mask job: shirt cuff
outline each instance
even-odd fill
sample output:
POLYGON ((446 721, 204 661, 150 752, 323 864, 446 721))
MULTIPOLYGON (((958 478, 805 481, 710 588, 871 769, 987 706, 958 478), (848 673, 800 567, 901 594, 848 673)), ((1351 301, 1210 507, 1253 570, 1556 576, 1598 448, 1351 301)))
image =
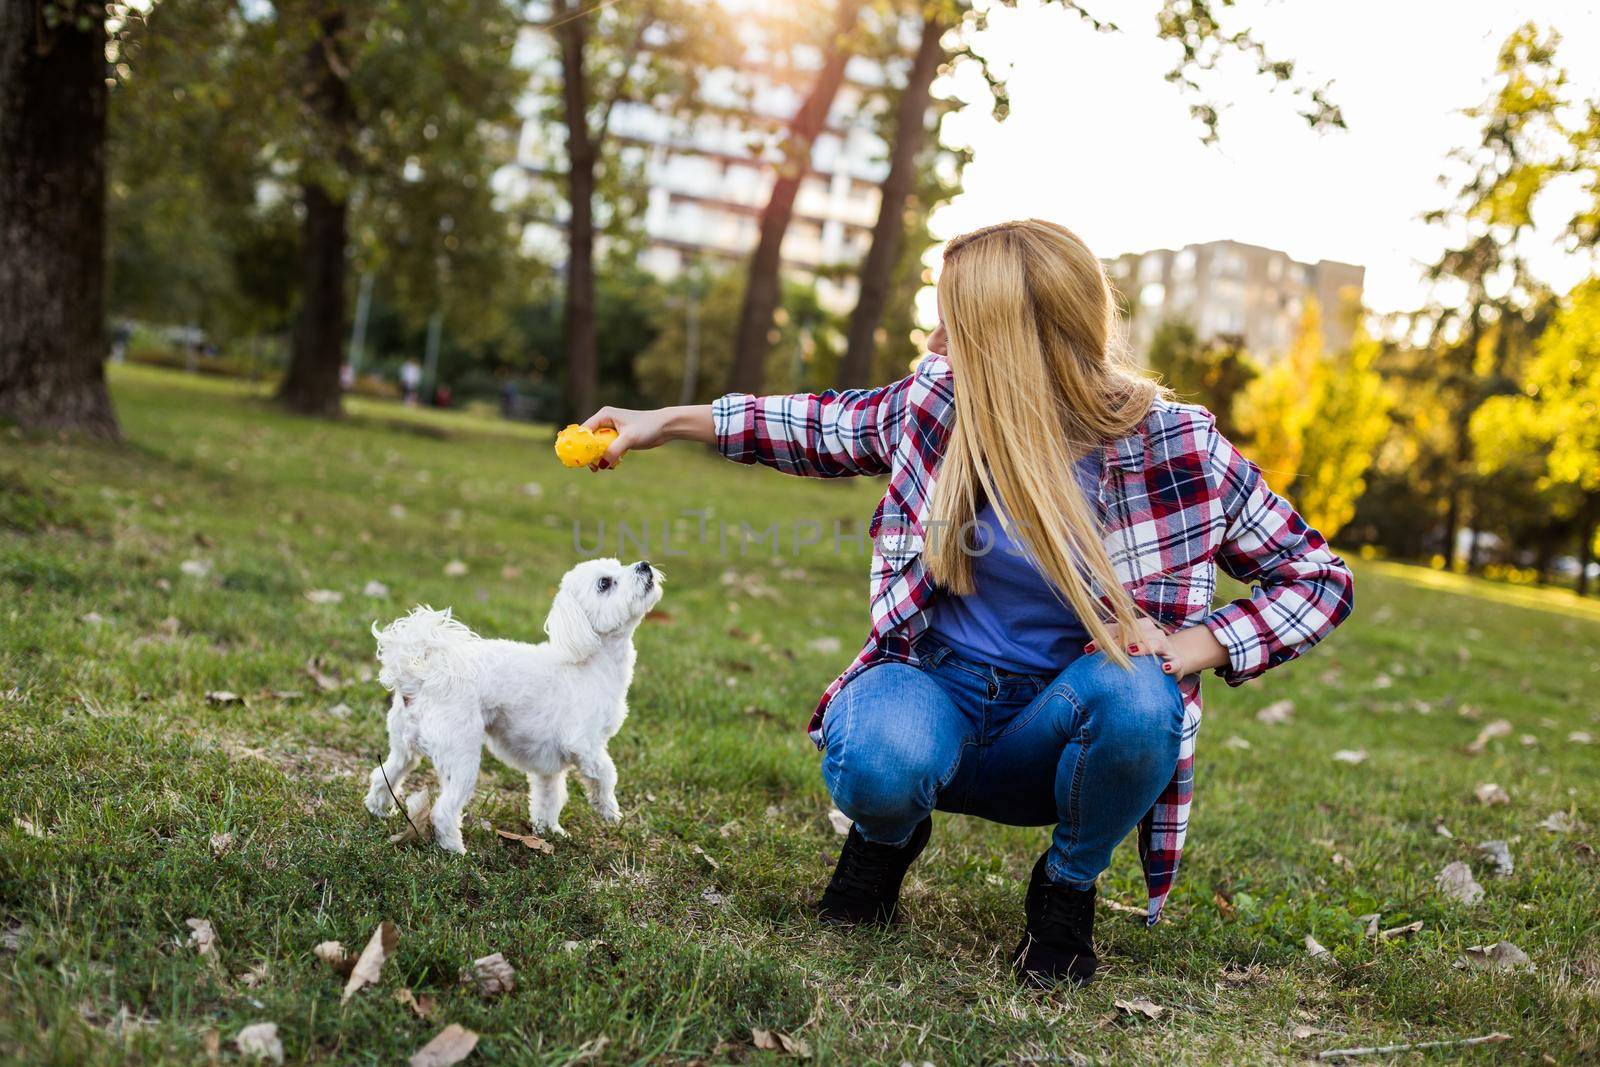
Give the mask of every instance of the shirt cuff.
POLYGON ((1264 672, 1267 667, 1270 634, 1263 625, 1255 606, 1248 599, 1229 603, 1204 618, 1202 622, 1224 648, 1229 658, 1229 665, 1217 669, 1216 674, 1231 686, 1236 686, 1264 672))
POLYGON ((756 463, 755 431, 757 399, 750 394, 730 393, 715 400, 712 405, 712 415, 717 449, 724 457, 737 462, 756 463))

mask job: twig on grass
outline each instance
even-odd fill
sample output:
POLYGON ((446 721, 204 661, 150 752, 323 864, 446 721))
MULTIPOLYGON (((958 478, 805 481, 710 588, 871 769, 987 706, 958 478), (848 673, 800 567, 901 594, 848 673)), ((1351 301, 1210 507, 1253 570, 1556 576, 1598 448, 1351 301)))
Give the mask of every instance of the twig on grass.
POLYGON ((1510 1034, 1495 1032, 1484 1036, 1408 1043, 1326 1050, 1318 1054, 1318 1060, 1336 1060, 1371 1055, 1381 1055, 1422 1049, 1495 1044, 1510 1040, 1510 1034))
POLYGON ((406 804, 398 796, 388 777, 385 767, 380 763, 379 768, 382 773, 386 786, 397 806, 403 814, 412 830, 420 840, 423 836, 421 831, 411 819, 410 811, 406 804))

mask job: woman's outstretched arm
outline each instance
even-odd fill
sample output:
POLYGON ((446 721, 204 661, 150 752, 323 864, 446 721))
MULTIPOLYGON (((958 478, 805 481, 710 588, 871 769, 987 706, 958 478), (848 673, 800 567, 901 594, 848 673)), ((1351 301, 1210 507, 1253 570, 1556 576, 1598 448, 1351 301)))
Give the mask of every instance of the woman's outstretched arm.
POLYGON ((604 456, 590 469, 606 469, 615 465, 622 455, 631 450, 654 448, 673 440, 688 440, 715 445, 716 437, 711 405, 683 405, 650 410, 637 410, 609 407, 601 409, 582 424, 588 429, 610 427, 617 430, 617 438, 608 448, 604 456))

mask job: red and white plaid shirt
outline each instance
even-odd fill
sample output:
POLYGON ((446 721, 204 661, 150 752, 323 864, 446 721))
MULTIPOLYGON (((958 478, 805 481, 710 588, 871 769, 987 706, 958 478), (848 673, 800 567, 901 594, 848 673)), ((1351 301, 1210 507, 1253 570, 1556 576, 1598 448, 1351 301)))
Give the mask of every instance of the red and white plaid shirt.
MULTIPOLYGON (((1106 445, 1097 504, 1110 560, 1138 609, 1169 632, 1205 624, 1228 652, 1230 664, 1217 673, 1235 686, 1303 653, 1345 619, 1353 607, 1353 577, 1345 564, 1217 430, 1214 419, 1204 408, 1158 400, 1136 433, 1106 445), (1217 567, 1253 587, 1251 595, 1212 610, 1217 567)), ((928 625, 927 612, 938 592, 922 561, 932 487, 955 414, 952 374, 945 358, 928 356, 911 376, 878 389, 767 397, 729 393, 712 406, 719 450, 728 458, 805 476, 889 475, 887 489, 872 519, 871 634, 852 664, 825 690, 810 723, 811 736, 820 743, 822 719, 831 700, 851 677, 885 660, 915 663, 914 642, 928 625)), ((1199 676, 1181 679, 1186 713, 1179 758, 1172 780, 1140 825, 1139 843, 1149 895, 1148 923, 1156 923, 1174 881, 1186 835, 1192 792, 1195 743, 1202 710, 1199 676)))

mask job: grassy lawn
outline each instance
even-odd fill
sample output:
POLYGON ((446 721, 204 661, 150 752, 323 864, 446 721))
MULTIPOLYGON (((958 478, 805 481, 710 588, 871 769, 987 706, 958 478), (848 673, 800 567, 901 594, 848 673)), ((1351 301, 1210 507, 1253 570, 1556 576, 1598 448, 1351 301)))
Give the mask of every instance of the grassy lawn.
MULTIPOLYGON (((1019 931, 1022 885, 1047 833, 944 817, 908 883, 905 923, 891 932, 844 935, 818 927, 804 906, 825 880, 838 844, 804 723, 818 691, 851 656, 866 628, 864 549, 831 544, 834 519, 860 530, 878 486, 806 482, 732 465, 690 446, 635 457, 608 476, 560 468, 542 430, 366 403, 338 426, 283 417, 237 386, 124 367, 113 379, 128 445, 108 448, 0 436, 0 1060, 36 1062, 187 1061, 234 1057, 233 1036, 251 1022, 276 1022, 289 1062, 397 1063, 452 1021, 483 1036, 471 1062, 776 1062, 789 1056, 752 1047, 753 1027, 802 1037, 816 1063, 1303 1061, 1323 1049, 1507 1033, 1510 1043, 1408 1057, 1568 1063, 1600 1059, 1600 895, 1594 826, 1600 822, 1600 749, 1570 736, 1600 735, 1600 616, 1571 599, 1383 565, 1360 568, 1355 618, 1311 657, 1241 690, 1210 684, 1189 850, 1165 923, 1149 932, 1107 906, 1099 919, 1105 977, 1086 990, 1042 995, 1015 989, 1005 959, 1019 931), (641 628, 631 718, 614 744, 625 821, 606 829, 576 794, 552 856, 501 841, 485 825, 527 831, 522 779, 489 759, 467 822, 467 857, 400 844, 360 806, 368 769, 383 750, 383 693, 374 680, 369 626, 420 602, 450 607, 485 635, 537 638, 556 578, 576 559, 572 522, 591 543, 602 517, 615 555, 618 519, 650 527, 649 553, 670 575, 662 612, 641 628), (312 954, 325 939, 358 949, 383 919, 401 931, 381 981, 341 1004, 342 981, 312 954), (717 549, 717 523, 766 525, 819 522, 821 545, 766 547, 717 549), (517 989, 489 1000, 457 982, 463 966, 496 951, 517 969, 517 989), (1506 974, 1458 967, 1465 948, 1503 940, 1525 949, 1536 970, 1506 974), (1455 860, 1471 864, 1487 895, 1470 907, 1443 899, 1433 877, 1455 860), (218 946, 207 956, 186 945, 189 917, 212 922, 218 946), (1477 845, 1508 841, 1515 872, 1498 878, 1477 845), (1412 937, 1370 938, 1360 917, 1373 912, 1384 929, 1422 921, 1412 937), (1254 713, 1280 699, 1294 702, 1289 723, 1266 725, 1254 713), (437 1002, 428 1020, 393 998, 403 987, 437 1002), (1473 756, 1466 746, 1496 718, 1512 725, 1473 756), (1156 1019, 1116 1008, 1142 997, 1164 1009, 1156 1019), (1492 781, 1510 803, 1480 804, 1474 788, 1492 781), (1570 831, 1540 828, 1553 812, 1568 813, 1570 831), (1332 959, 1308 957, 1306 935, 1331 949, 1332 959), (339 603, 312 603, 309 589, 342 593, 339 603), (1335 761, 1336 750, 1365 750, 1363 763, 1335 761)), ((1143 905, 1131 842, 1101 882, 1104 901, 1143 905)))

